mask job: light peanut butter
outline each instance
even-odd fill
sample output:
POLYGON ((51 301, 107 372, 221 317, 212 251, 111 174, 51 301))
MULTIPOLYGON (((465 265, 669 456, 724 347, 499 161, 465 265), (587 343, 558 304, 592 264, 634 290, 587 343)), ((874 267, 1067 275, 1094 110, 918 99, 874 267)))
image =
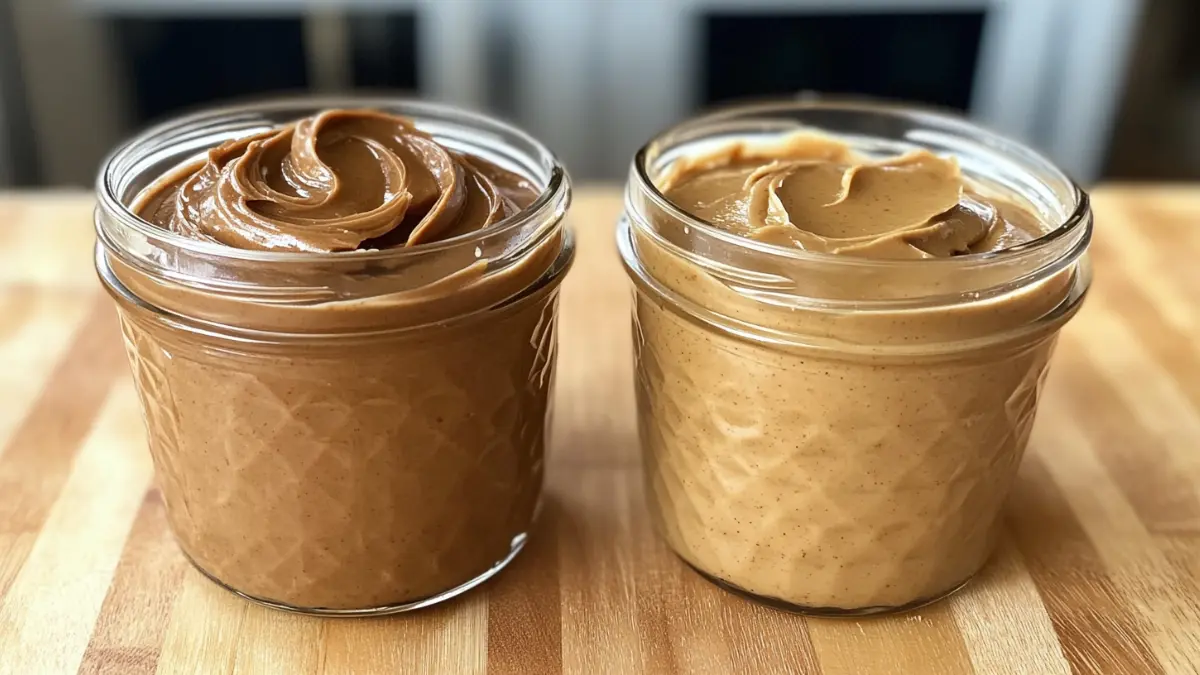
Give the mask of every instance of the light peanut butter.
MULTIPOLYGON (((648 215, 662 240, 633 228, 634 270, 661 286, 657 292, 640 283, 635 308, 639 409, 650 509, 660 532, 683 560, 723 583, 796 609, 821 613, 871 612, 910 606, 942 596, 970 579, 993 549, 1000 511, 1027 442, 1055 333, 1068 314, 1043 322, 1066 301, 1073 277, 1064 272, 996 297, 898 309, 854 305, 854 298, 888 298, 892 288, 928 277, 931 296, 964 293, 933 259, 1003 250, 1037 238, 1050 229, 1035 210, 966 179, 955 159, 920 150, 888 157, 860 156, 836 139, 807 132, 772 142, 736 143, 676 160, 653 180, 668 201, 711 226, 749 240, 828 256, 908 261, 841 277, 815 274, 816 262, 753 268, 743 257, 737 271, 699 266, 663 244, 667 240, 712 256, 711 244, 694 244, 696 226, 662 212, 648 215), (792 294, 847 301, 834 309, 817 302, 791 303, 746 292, 736 281, 751 274, 792 281, 792 294), (797 337, 810 347, 745 336, 750 329, 797 337), (687 317, 683 304, 708 312, 712 318, 687 317)), ((1013 273, 999 266, 996 281, 1013 273)))
POLYGON ((1013 204, 981 194, 966 183, 956 160, 919 149, 893 158, 871 159, 857 155, 846 145, 834 139, 805 133, 790 137, 774 147, 741 143, 731 144, 710 155, 681 160, 656 182, 667 198, 686 211, 721 229, 755 240, 815 252, 878 258, 930 258, 1001 250, 1039 236, 1045 228, 1033 214, 1013 204))
POLYGON ((383 250, 421 251, 465 235, 505 227, 531 205, 539 193, 526 177, 442 145, 403 117, 365 110, 329 110, 270 131, 225 143, 160 178, 139 196, 132 208, 150 223, 218 251, 183 270, 213 283, 181 283, 110 255, 114 275, 139 301, 199 325, 184 328, 137 305, 122 305, 122 323, 150 434, 150 445, 172 528, 186 553, 207 575, 254 598, 308 610, 383 610, 430 598, 487 574, 524 540, 541 493, 544 438, 554 363, 556 289, 572 253, 555 221, 494 245, 447 246, 413 259, 382 255, 383 250), (299 262, 236 258, 238 250, 310 255, 299 262))

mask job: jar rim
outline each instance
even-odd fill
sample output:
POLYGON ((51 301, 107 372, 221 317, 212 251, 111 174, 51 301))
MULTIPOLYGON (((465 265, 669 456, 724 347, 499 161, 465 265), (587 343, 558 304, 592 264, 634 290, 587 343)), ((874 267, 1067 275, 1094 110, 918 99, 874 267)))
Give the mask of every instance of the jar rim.
POLYGON ((553 152, 527 132, 499 119, 452 105, 404 97, 370 96, 299 96, 268 96, 251 102, 209 107, 153 125, 124 141, 104 158, 95 185, 99 209, 142 236, 197 253, 235 260, 284 264, 388 261, 459 247, 519 229, 531 222, 545 217, 547 211, 556 211, 556 219, 564 214, 570 199, 570 180, 565 168, 553 152), (282 112, 303 106, 315 110, 327 108, 360 108, 394 112, 412 118, 417 127, 433 118, 449 118, 466 127, 500 136, 509 136, 533 148, 537 160, 548 170, 549 178, 536 199, 527 207, 492 226, 434 242, 396 248, 326 252, 266 251, 239 248, 187 237, 155 225, 138 215, 119 197, 117 188, 124 163, 134 161, 140 153, 156 150, 165 137, 210 123, 235 120, 240 117, 282 112))
MULTIPOLYGON (((849 98, 828 98, 824 99, 771 99, 718 106, 709 112, 661 130, 636 152, 632 161, 631 172, 637 187, 662 212, 723 242, 770 256, 777 256, 797 262, 872 268, 892 268, 916 265, 941 265, 945 267, 975 267, 1024 257, 1036 253, 1075 232, 1090 221, 1090 199, 1086 191, 1047 157, 1027 146, 971 121, 964 116, 936 108, 907 103, 892 103, 849 98), (990 151, 1038 164, 1067 186, 1072 200, 1068 217, 1038 237, 1006 249, 948 257, 915 260, 867 258, 791 248, 743 237, 718 227, 682 209, 664 195, 650 176, 648 165, 650 155, 664 139, 673 134, 704 127, 718 122, 752 118, 760 115, 803 112, 860 113, 912 120, 932 129, 979 142, 990 151)), ((625 197, 627 211, 634 213, 630 190, 625 197)), ((811 128, 817 131, 822 129, 800 125, 796 130, 811 128)))

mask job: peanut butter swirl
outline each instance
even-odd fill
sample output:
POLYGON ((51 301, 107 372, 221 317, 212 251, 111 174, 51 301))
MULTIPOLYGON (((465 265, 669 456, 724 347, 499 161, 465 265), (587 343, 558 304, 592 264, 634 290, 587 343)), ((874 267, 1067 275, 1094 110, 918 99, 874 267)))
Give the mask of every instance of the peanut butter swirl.
POLYGON ((445 239, 490 226, 520 211, 534 200, 538 191, 524 178, 481 159, 447 149, 406 118, 368 110, 328 110, 283 127, 225 143, 208 151, 204 161, 180 167, 146 191, 135 210, 153 223, 187 237, 243 249, 312 252, 330 252, 410 246, 445 239))
POLYGON ((170 311, 217 324, 288 333, 386 329, 439 321, 500 305, 538 285, 563 250, 561 233, 535 224, 505 232, 499 225, 531 206, 541 191, 530 179, 481 158, 443 145, 407 118, 369 109, 331 109, 260 133, 228 141, 165 173, 139 194, 131 209, 153 225, 194 240, 237 250, 314 253, 322 261, 296 265, 265 260, 245 264, 185 265, 185 273, 200 273, 200 280, 159 280, 115 261, 114 272, 138 297, 170 311), (496 235, 422 255, 421 245, 444 241, 470 232, 496 235), (414 254, 371 264, 352 255, 325 255, 378 249, 414 254))
POLYGON ((1032 212, 998 198, 984 195, 964 178, 955 159, 920 150, 882 160, 862 157, 835 139, 802 132, 770 146, 735 143, 709 154, 680 160, 657 183, 668 199, 689 213, 723 229, 756 240, 811 251, 879 258, 932 258, 1001 250, 1037 237, 1045 230, 1032 212))

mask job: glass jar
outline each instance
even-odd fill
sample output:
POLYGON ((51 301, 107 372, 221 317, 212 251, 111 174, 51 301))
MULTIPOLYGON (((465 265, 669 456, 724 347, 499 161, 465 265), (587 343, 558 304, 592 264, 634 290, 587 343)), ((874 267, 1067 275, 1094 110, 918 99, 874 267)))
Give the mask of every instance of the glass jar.
POLYGON ((778 102, 733 108, 688 121, 662 134, 637 153, 631 170, 617 242, 634 290, 636 389, 649 509, 658 531, 685 562, 723 586, 780 608, 812 614, 853 615, 909 609, 948 595, 969 581, 994 547, 1001 509, 1023 455, 1057 332, 1079 307, 1090 281, 1086 254, 1093 220, 1086 194, 1043 156, 958 118, 911 108, 857 103, 778 102), (920 148, 957 157, 966 177, 1029 208, 1053 227, 1042 237, 1006 250, 929 260, 883 260, 818 253, 769 245, 715 228, 670 204, 654 183, 674 162, 731 141, 773 141, 805 127, 824 131, 871 158, 892 156, 920 148))
POLYGON ((544 446, 554 379, 558 288, 574 257, 573 234, 561 223, 570 198, 569 178, 549 151, 529 136, 495 120, 447 107, 401 99, 270 101, 200 113, 150 129, 114 151, 98 176, 96 267, 116 303, 168 518, 183 551, 202 573, 244 597, 282 609, 328 614, 378 614, 413 609, 449 599, 492 577, 520 551, 535 515, 542 490, 544 446), (484 229, 434 243, 384 250, 314 253, 244 250, 183 237, 138 218, 129 206, 142 190, 169 170, 224 141, 263 131, 331 107, 369 108, 406 116, 443 145, 516 172, 542 191, 522 213, 484 229))

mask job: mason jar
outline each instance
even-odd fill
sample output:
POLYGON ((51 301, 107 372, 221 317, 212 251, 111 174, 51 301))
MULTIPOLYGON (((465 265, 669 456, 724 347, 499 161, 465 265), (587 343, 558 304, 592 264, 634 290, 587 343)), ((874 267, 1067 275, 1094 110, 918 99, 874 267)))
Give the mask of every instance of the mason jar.
POLYGON ((116 304, 168 519, 183 552, 202 573, 241 596, 278 608, 325 614, 377 614, 418 608, 453 597, 492 577, 520 551, 536 514, 542 489, 544 449, 554 380, 558 289, 574 257, 574 238, 562 221, 571 194, 566 173, 550 152, 527 134, 489 118, 439 105, 390 98, 374 100, 284 100, 210 110, 152 128, 115 150, 98 176, 96 268, 116 304), (405 116, 444 147, 516 173, 539 193, 530 206, 492 226, 443 240, 396 248, 334 252, 247 250, 183 236, 135 216, 134 199, 169 170, 225 142, 272 129, 331 107, 364 108, 405 116))
POLYGON ((964 585, 983 566, 995 544, 1002 508, 1026 446, 1057 333, 1078 309, 1090 282, 1087 252, 1093 220, 1086 193, 1047 160, 1026 147, 953 116, 911 108, 871 104, 792 101, 736 107, 685 122, 661 134, 637 153, 630 172, 618 234, 619 250, 633 287, 637 406, 649 511, 659 533, 685 562, 724 587, 781 608, 812 614, 864 614, 908 609, 944 597, 964 585), (921 149, 956 157, 966 178, 1029 209, 1046 226, 1044 235, 1005 250, 934 259, 873 259, 787 248, 732 234, 691 216, 666 199, 658 181, 682 158, 694 158, 730 142, 773 143, 798 130, 819 130, 869 158, 888 158, 921 149))

